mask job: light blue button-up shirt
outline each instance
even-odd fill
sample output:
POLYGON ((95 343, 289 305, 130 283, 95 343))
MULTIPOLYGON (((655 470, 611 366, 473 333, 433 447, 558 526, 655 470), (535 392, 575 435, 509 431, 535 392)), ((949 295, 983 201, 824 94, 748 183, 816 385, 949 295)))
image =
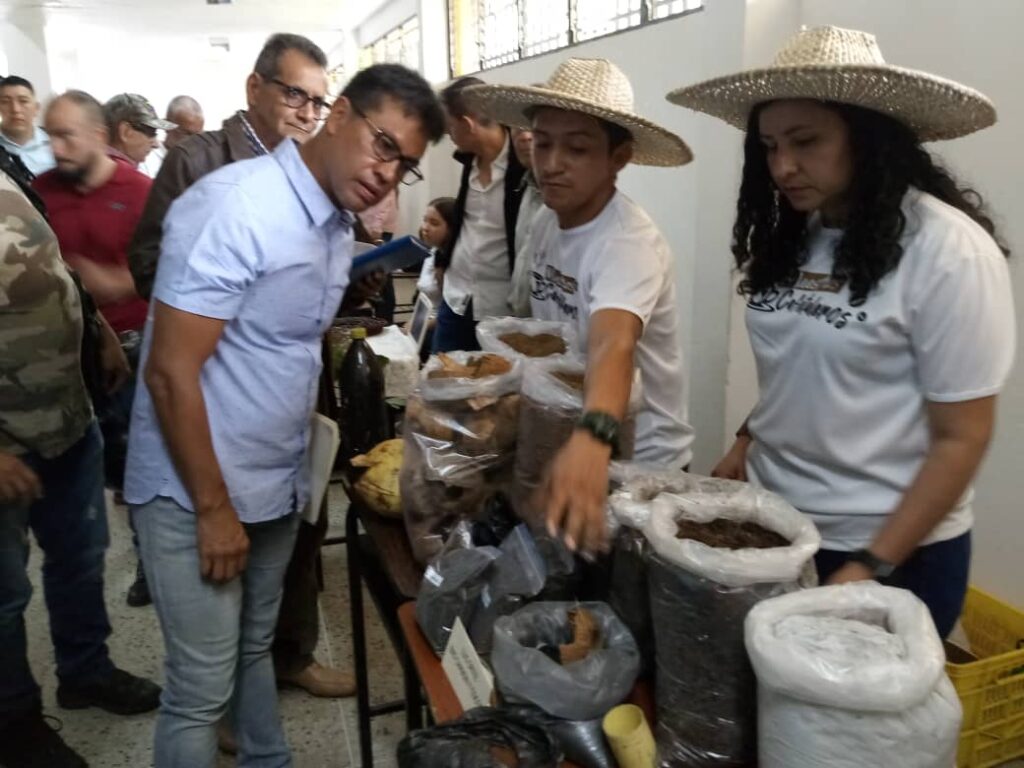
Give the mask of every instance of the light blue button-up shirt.
MULTIPOLYGON (((310 496, 306 462, 309 422, 316 401, 321 363, 321 340, 335 314, 348 281, 353 251, 352 216, 335 208, 299 155, 297 145, 289 138, 271 155, 231 164, 201 179, 173 204, 164 223, 161 254, 152 297, 179 310, 227 321, 215 350, 202 369, 200 382, 206 405, 214 449, 232 501, 242 522, 252 523, 276 519, 302 507, 310 496)), ((140 376, 132 417, 126 472, 125 497, 130 504, 141 504, 165 495, 193 512, 195 508, 168 452, 148 390, 140 376)), ((152 308, 146 326, 141 366, 148 360, 152 320, 152 308)))
POLYGON ((18 144, 0 132, 0 144, 11 154, 18 155, 30 171, 37 176, 55 167, 56 163, 52 151, 48 134, 41 128, 36 126, 32 138, 25 144, 18 144))

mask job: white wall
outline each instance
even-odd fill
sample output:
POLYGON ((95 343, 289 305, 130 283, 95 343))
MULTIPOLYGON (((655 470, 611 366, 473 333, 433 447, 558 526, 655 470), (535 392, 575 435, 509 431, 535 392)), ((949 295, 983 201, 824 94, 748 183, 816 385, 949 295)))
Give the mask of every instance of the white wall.
MULTIPOLYGON (((627 168, 620 178, 619 187, 646 209, 668 239, 676 259, 676 274, 684 347, 690 375, 690 418, 697 431, 694 467, 705 471, 721 452, 728 338, 729 286, 728 235, 738 176, 738 133, 699 123, 697 116, 668 103, 663 96, 672 88, 739 67, 742 63, 744 0, 713 0, 704 11, 481 73, 485 81, 499 83, 545 81, 560 61, 569 56, 610 58, 627 74, 633 85, 638 113, 680 134, 695 150, 697 161, 681 169, 627 168)), ((418 193, 424 198, 457 193, 459 169, 450 157, 451 145, 447 143, 431 152, 425 163, 428 181, 418 193)))
POLYGON ((44 100, 51 92, 50 64, 48 58, 45 31, 45 17, 42 8, 26 7, 12 10, 0 25, 0 48, 6 61, 6 67, 1 74, 22 76, 32 82, 38 96, 44 100))

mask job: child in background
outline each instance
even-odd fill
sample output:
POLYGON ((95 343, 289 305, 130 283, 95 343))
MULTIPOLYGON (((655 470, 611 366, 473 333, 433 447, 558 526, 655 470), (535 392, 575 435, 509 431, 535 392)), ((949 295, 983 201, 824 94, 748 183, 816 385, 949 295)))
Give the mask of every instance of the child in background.
POLYGON ((433 250, 432 254, 424 260, 420 277, 417 284, 417 289, 429 298, 436 309, 440 304, 442 293, 442 287, 437 277, 434 254, 450 247, 450 238, 453 226, 455 199, 451 197, 439 197, 430 202, 425 210, 418 237, 433 250))

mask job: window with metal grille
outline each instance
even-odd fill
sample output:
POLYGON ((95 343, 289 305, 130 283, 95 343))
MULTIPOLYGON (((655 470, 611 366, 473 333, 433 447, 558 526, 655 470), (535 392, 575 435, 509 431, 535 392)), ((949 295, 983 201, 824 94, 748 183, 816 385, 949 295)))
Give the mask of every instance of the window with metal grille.
POLYGON ((402 24, 360 49, 359 58, 360 69, 378 63, 398 63, 418 71, 421 65, 419 16, 413 16, 402 24))
POLYGON ((701 9, 707 0, 448 0, 449 42, 449 61, 452 77, 498 66, 582 42, 701 9))

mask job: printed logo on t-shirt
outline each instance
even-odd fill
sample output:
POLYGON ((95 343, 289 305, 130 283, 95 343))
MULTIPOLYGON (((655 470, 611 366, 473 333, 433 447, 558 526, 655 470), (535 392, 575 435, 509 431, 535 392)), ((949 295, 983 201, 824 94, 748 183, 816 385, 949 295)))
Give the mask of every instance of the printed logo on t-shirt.
POLYGON ((109 202, 109 207, 113 210, 118 212, 122 212, 128 209, 125 203, 115 201, 109 202))
POLYGON ((868 319, 867 312, 857 311, 848 305, 843 306, 839 302, 831 303, 809 294, 818 293, 838 294, 846 283, 827 274, 807 272, 802 271, 793 288, 774 287, 752 296, 748 302, 748 308, 757 311, 765 312, 788 311, 823 321, 837 329, 845 328, 852 320, 863 322, 868 319))
POLYGON ((575 297, 578 289, 578 281, 574 278, 563 273, 551 265, 546 265, 543 273, 535 270, 531 271, 531 297, 538 301, 551 301, 557 305, 562 314, 570 318, 578 318, 578 309, 574 302, 569 297, 575 297))
POLYGON ((801 271, 799 278, 795 284, 795 288, 802 290, 834 293, 838 293, 845 284, 845 281, 837 279, 830 274, 801 271))

